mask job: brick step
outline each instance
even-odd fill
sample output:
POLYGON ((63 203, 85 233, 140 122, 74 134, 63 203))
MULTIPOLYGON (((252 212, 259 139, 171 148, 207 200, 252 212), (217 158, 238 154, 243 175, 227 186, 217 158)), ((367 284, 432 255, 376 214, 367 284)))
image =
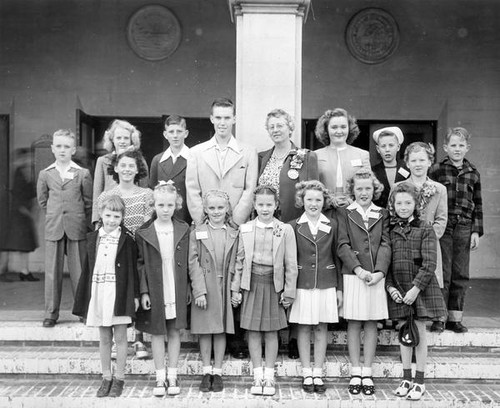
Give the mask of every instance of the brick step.
POLYGON ((255 408, 260 407, 313 408, 386 408, 409 408, 413 407, 450 408, 462 407, 491 408, 500 406, 500 383, 489 381, 468 381, 460 380, 452 381, 426 380, 426 392, 418 403, 394 396, 392 391, 398 386, 399 380, 376 379, 377 390, 374 396, 350 395, 347 390, 348 379, 335 379, 326 381, 327 389, 325 395, 307 394, 302 391, 299 379, 277 379, 277 394, 272 397, 253 396, 249 392, 250 380, 225 379, 225 387, 222 393, 201 393, 198 389, 200 377, 181 377, 181 392, 179 396, 158 398, 152 397, 153 379, 149 378, 127 377, 123 394, 120 398, 96 398, 95 395, 100 383, 99 377, 68 376, 64 378, 53 376, 5 376, 0 379, 0 407, 5 408, 150 408, 158 407, 181 408, 188 407, 192 408, 212 406, 216 408, 255 408))
MULTIPOLYGON (((101 370, 98 348, 94 347, 12 346, 3 346, 0 350, 0 374, 99 374, 101 370)), ((443 353, 429 353, 426 372, 427 378, 450 379, 454 378, 465 379, 495 379, 500 380, 500 353, 443 353)), ((400 361, 399 352, 393 351, 388 352, 379 351, 373 365, 373 377, 398 378, 402 376, 402 365, 400 361)), ((347 352, 334 352, 328 351, 325 366, 325 373, 327 377, 346 377, 349 373, 349 361, 347 352)), ((202 363, 198 349, 182 349, 178 366, 180 375, 202 375, 202 363)), ((252 367, 249 359, 237 360, 227 354, 223 366, 223 373, 227 376, 252 376, 252 367)), ((300 375, 301 371, 300 361, 290 359, 285 355, 279 354, 276 364, 276 372, 279 377, 295 377, 300 375)), ((154 372, 153 361, 136 359, 133 355, 128 355, 126 372, 135 375, 146 375, 154 372)))
MULTIPOLYGON (((78 322, 66 322, 58 324, 53 328, 42 328, 39 321, 0 321, 0 344, 37 344, 50 343, 56 345, 63 345, 67 343, 74 345, 97 345, 99 340, 98 329, 88 327, 78 322)), ((468 333, 458 334, 448 331, 438 334, 426 331, 429 348, 453 348, 460 352, 474 347, 490 351, 500 348, 500 329, 494 328, 471 328, 468 333)), ((383 346, 399 346, 397 334, 394 330, 380 330, 378 334, 378 345, 383 346)), ((345 346, 347 342, 345 331, 328 331, 328 341, 329 345, 345 346)), ((191 345, 198 342, 198 336, 192 335, 187 331, 182 331, 182 342, 191 345)), ((282 343, 287 344, 288 338, 287 331, 281 331, 282 343)), ((128 330, 129 341, 134 341, 134 330, 128 330)), ((149 342, 150 336, 145 333, 145 340, 149 342)))

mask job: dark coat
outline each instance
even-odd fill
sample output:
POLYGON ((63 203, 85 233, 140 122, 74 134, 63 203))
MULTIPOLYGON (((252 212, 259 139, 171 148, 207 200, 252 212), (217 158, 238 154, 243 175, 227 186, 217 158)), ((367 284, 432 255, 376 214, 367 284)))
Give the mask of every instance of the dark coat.
MULTIPOLYGON (((374 204, 382 208, 387 208, 388 201, 391 189, 387 176, 385 169, 384 163, 381 162, 371 167, 373 172, 379 181, 383 184, 384 188, 378 200, 373 200, 374 204)), ((397 163, 396 174, 394 183, 406 180, 410 176, 410 172, 403 161, 398 161, 397 163)))
POLYGON ((294 220, 289 223, 294 229, 297 245, 298 270, 297 289, 325 289, 334 287, 342 291, 343 289, 343 280, 340 271, 340 262, 337 255, 338 231, 336 216, 334 211, 330 211, 326 214, 330 221, 329 225, 331 228, 329 232, 319 230, 315 240, 312 234, 307 223, 298 223, 299 219, 294 220))
MULTIPOLYGON (((145 224, 136 231, 136 240, 138 248, 138 257, 137 264, 140 282, 140 294, 149 294, 151 302, 151 309, 147 311, 142 310, 138 313, 136 327, 140 330, 152 334, 167 334, 163 292, 163 276, 162 261, 159 243, 154 225, 154 218, 145 224)), ((189 238, 189 227, 185 222, 172 218, 174 229, 175 288, 176 304, 176 311, 175 328, 184 329, 187 325, 187 306, 189 286, 188 281, 188 260, 189 238)))
POLYGON ((391 249, 389 233, 389 214, 387 210, 380 208, 378 218, 370 218, 366 229, 362 216, 354 209, 346 208, 342 208, 338 209, 339 241, 338 254, 343 264, 342 269, 342 274, 353 274, 354 268, 360 266, 364 269, 371 272, 381 272, 386 276, 391 260, 391 249))
MULTIPOLYGON (((115 262, 116 286, 116 295, 114 309, 114 316, 125 316, 136 317, 135 310, 134 298, 139 298, 139 279, 137 269, 137 246, 130 231, 122 226, 115 262)), ((87 234, 87 257, 86 257, 75 296, 73 310, 73 314, 85 318, 87 317, 89 303, 91 298, 92 278, 97 254, 99 231, 97 230, 87 234)))
POLYGON ((179 156, 174 164, 171 157, 161 163, 160 160, 164 153, 162 152, 155 156, 154 157, 151 163, 149 183, 149 188, 154 189, 157 184, 160 180, 167 181, 172 180, 183 201, 181 210, 176 210, 175 216, 189 224, 191 224, 191 217, 187 209, 186 192, 186 185, 185 181, 186 177, 186 172, 187 160, 181 156, 179 156))
MULTIPOLYGON (((434 272, 436 267, 437 253, 437 239, 432 226, 428 225, 423 221, 414 220, 404 228, 396 224, 390 232, 392 247, 392 265, 386 280, 386 288, 393 287, 399 290, 403 297, 414 285, 421 290, 414 303, 418 318, 434 319, 446 316, 446 306, 434 272)), ((389 298, 389 313, 391 318, 397 319, 408 316, 409 308, 403 304, 397 303, 389 298)))
MULTIPOLYGON (((292 142, 292 149, 290 153, 287 157, 280 172, 279 183, 279 201, 280 201, 277 218, 284 222, 287 222, 300 217, 304 209, 295 207, 295 186, 297 182, 312 180, 319 180, 319 174, 316 153, 307 150, 302 167, 298 169, 299 177, 296 179, 291 179, 288 174, 293 157, 297 148, 292 142)), ((259 167, 259 179, 263 172, 274 150, 274 148, 258 153, 259 167)))

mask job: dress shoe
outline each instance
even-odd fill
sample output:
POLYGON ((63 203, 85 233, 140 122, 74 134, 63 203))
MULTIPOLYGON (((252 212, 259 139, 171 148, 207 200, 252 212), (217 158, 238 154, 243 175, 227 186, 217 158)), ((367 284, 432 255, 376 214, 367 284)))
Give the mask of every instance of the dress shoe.
POLYGON ((45 318, 43 322, 43 327, 47 328, 51 328, 55 326, 56 324, 56 320, 54 319, 45 318))
POLYGON ((100 387, 97 392, 96 397, 100 398, 108 396, 111 388, 112 382, 112 380, 109 380, 103 379, 100 387))
POLYGON ((445 327, 446 327, 447 330, 450 330, 456 333, 463 333, 468 332, 468 329, 460 322, 447 322, 445 327))
POLYGON ((120 380, 115 378, 113 378, 111 388, 109 393, 109 397, 115 398, 121 396, 124 386, 124 380, 120 380))
POLYGON ((27 274, 19 273, 19 276, 20 280, 24 282, 25 281, 32 282, 39 281, 40 279, 36 277, 30 272, 27 274))
POLYGON ((299 357, 299 355, 297 343, 297 339, 293 338, 292 337, 289 341, 288 346, 288 357, 291 359, 298 359, 299 357))
POLYGON ((202 380, 200 384, 199 389, 202 392, 207 392, 211 391, 212 387, 212 375, 210 374, 204 374, 202 378, 202 380))
POLYGON ((221 376, 217 374, 215 374, 214 376, 213 374, 212 385, 212 391, 215 392, 219 392, 223 391, 223 381, 221 376))
POLYGON ((445 327, 444 322, 438 321, 434 321, 431 326, 430 329, 431 332, 442 333, 445 329, 445 327))

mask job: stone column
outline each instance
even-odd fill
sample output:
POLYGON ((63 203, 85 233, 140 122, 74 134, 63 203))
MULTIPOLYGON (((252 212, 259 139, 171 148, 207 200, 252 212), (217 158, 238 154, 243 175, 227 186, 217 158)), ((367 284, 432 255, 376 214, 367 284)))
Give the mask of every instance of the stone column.
POLYGON ((302 56, 302 27, 307 15, 311 0, 229 0, 232 18, 236 25, 237 38, 236 45, 236 138, 252 145, 259 151, 269 148, 272 144, 264 126, 267 113, 275 108, 283 108, 295 118, 296 124, 293 140, 300 148, 301 140, 302 56))

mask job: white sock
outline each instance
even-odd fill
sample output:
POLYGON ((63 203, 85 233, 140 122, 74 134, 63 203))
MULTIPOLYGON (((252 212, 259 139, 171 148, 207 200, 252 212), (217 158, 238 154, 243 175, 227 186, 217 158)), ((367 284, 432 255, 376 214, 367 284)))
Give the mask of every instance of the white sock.
POLYGON ((323 375, 323 370, 322 368, 314 367, 312 372, 312 376, 315 377, 322 377, 323 375))
POLYGON ((166 370, 164 369, 160 369, 156 370, 156 381, 160 381, 165 382, 166 376, 166 370))
POLYGON ((264 368, 262 367, 255 367, 253 370, 254 380, 260 380, 264 378, 264 368))
POLYGON ((274 378, 274 368, 270 368, 266 367, 264 369, 264 378, 267 379, 273 380, 274 378))
POLYGON ((213 368, 213 374, 216 375, 222 376, 222 368, 213 368))
POLYGON ((312 380, 312 368, 308 367, 303 367, 302 370, 302 375, 304 379, 307 377, 311 377, 304 381, 304 384, 308 384, 309 385, 313 383, 312 380))
POLYGON ((372 375, 372 371, 371 367, 362 367, 362 377, 371 377, 372 375))
POLYGON ((203 374, 203 375, 208 374, 212 374, 212 366, 203 366, 202 370, 203 374))
POLYGON ((362 373, 361 367, 353 367, 355 366, 351 367, 351 376, 361 376, 361 371, 362 373))
POLYGON ((174 368, 168 367, 167 372, 167 378, 171 380, 178 378, 177 377, 178 369, 176 368, 174 368))

